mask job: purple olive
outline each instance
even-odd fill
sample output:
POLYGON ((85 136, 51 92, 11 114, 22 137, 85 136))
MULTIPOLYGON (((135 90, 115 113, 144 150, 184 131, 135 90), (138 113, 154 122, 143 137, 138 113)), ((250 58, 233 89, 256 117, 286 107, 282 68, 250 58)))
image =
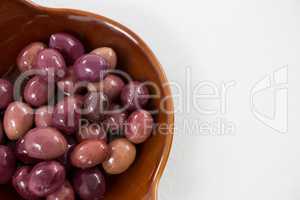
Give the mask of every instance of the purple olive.
POLYGON ((134 112, 128 117, 128 118, 126 122, 125 134, 128 140, 136 144, 142 143, 143 142, 147 140, 151 135, 153 128, 153 122, 154 122, 153 118, 149 112, 144 110, 139 110, 134 112))
POLYGON ((109 108, 110 103, 109 100, 106 95, 102 92, 89 92, 86 96, 84 102, 84 110, 86 118, 92 121, 98 122, 104 119, 105 113, 109 108))
POLYGON ((115 132, 122 132, 124 128, 125 123, 128 116, 127 117, 127 113, 122 110, 120 105, 116 104, 112 105, 114 106, 111 106, 110 110, 106 116, 106 119, 102 122, 106 131, 115 132))
POLYGON ((71 185, 67 180, 62 187, 53 193, 47 196, 46 200, 75 200, 75 196, 74 191, 71 185))
POLYGON ((96 168, 91 168, 93 169, 82 170, 78 170, 75 175, 73 179, 73 183, 74 189, 79 196, 82 200, 100 200, 104 199, 104 194, 106 190, 106 186, 105 179, 103 175, 100 170, 96 168))
POLYGON ((24 138, 22 138, 18 140, 14 149, 15 151, 16 158, 20 161, 25 164, 34 164, 38 162, 40 160, 31 157, 28 155, 28 151, 26 150, 24 145, 25 141, 24 138))
POLYGON ((50 36, 49 45, 50 48, 52 48, 56 49, 61 52, 61 53, 64 57, 66 60, 68 64, 73 64, 78 58, 84 54, 84 47, 80 41, 78 39, 71 35, 67 33, 55 33, 50 36))
POLYGON ((13 100, 13 86, 11 82, 7 80, 3 79, 0 79, 0 95, 1 99, 0 104, 0 109, 5 109, 13 100))
POLYGON ((57 190, 64 184, 66 175, 64 167, 58 162, 54 161, 46 161, 38 164, 34 166, 29 175, 28 184, 28 188, 30 192, 39 197, 45 197, 49 195, 57 190))
POLYGON ((51 106, 45 106, 38 108, 35 113, 35 125, 38 127, 49 127, 53 124, 52 123, 53 107, 51 106))
POLYGON ((33 158, 44 160, 49 160, 57 158, 61 156, 66 152, 67 148, 67 142, 65 138, 59 131, 54 128, 47 127, 45 128, 36 128, 32 129, 28 132, 26 134, 24 137, 24 149, 28 152, 28 156, 32 157, 33 158))
POLYGON ((66 69, 66 64, 62 55, 57 51, 57 50, 48 48, 43 50, 38 53, 35 65, 35 69, 43 70, 41 75, 42 75, 44 79, 48 81, 53 79, 55 80, 59 80, 63 78, 66 74, 67 68, 66 69))
POLYGON ((46 46, 44 43, 38 42, 33 42, 25 47, 19 54, 17 58, 17 65, 20 71, 20 72, 24 72, 33 68, 35 66, 33 66, 37 57, 37 54, 42 50, 46 48, 46 46))
POLYGON ((39 198, 28 190, 28 182, 29 174, 31 170, 31 167, 27 166, 22 166, 24 167, 19 168, 15 173, 12 180, 12 184, 15 189, 22 198, 28 200, 34 200, 39 199, 39 198))
POLYGON ((75 76, 73 67, 69 67, 67 73, 65 77, 59 81, 57 83, 58 88, 67 95, 71 95, 75 93, 76 85, 76 78, 75 76))
POLYGON ((48 99, 48 97, 52 97, 52 95, 50 92, 48 96, 48 85, 46 81, 40 77, 39 76, 35 76, 28 81, 24 89, 24 98, 27 103, 34 107, 38 107, 43 105, 47 103, 48 99))
POLYGON ((82 142, 84 140, 91 139, 95 139, 102 140, 105 142, 107 142, 107 134, 104 128, 98 123, 92 123, 87 125, 81 126, 80 125, 80 129, 79 129, 76 134, 77 140, 78 142, 82 142))
POLYGON ((120 95, 122 90, 125 85, 124 81, 118 76, 116 75, 110 74, 112 75, 107 75, 104 79, 104 80, 97 83, 89 83, 88 88, 91 91, 103 91, 108 97, 111 101, 113 101, 117 99, 120 95))
POLYGON ((83 81, 87 81, 94 82, 98 81, 103 80, 104 77, 109 66, 106 60, 100 56, 93 54, 86 54, 78 59, 75 63, 74 66, 74 71, 76 76, 78 80, 83 81))
POLYGON ((137 81, 135 81, 128 83, 123 89, 121 95, 121 101, 123 106, 127 107, 128 110, 132 111, 143 108, 147 103, 149 99, 149 91, 147 87, 142 83, 137 81))
POLYGON ((57 103, 56 107, 55 107, 52 119, 52 125, 66 134, 73 134, 78 129, 80 117, 80 109, 82 104, 80 96, 71 96, 69 97, 65 97, 64 99, 57 103))
POLYGON ((4 184, 9 182, 11 179, 16 169, 16 159, 14 154, 11 148, 8 147, 3 145, 0 145, 0 184, 4 184))

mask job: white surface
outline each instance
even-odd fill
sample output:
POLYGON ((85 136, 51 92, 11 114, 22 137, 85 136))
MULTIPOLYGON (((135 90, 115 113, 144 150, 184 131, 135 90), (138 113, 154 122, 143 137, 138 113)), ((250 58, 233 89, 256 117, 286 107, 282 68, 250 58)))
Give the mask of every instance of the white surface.
MULTIPOLYGON (((194 107, 190 106, 190 111, 180 105, 188 105, 187 99, 188 95, 185 88, 180 96, 186 100, 182 103, 176 100, 176 107, 179 111, 176 117, 177 127, 174 145, 168 166, 160 185, 159 200, 194 200, 198 199, 205 200, 296 200, 300 198, 300 160, 299 107, 300 41, 300 2, 295 0, 254 0, 250 1, 236 0, 215 0, 207 1, 185 0, 166 0, 162 1, 140 0, 35 0, 35 2, 45 5, 56 7, 69 7, 92 11, 109 17, 126 25, 140 35, 151 47, 164 67, 169 79, 178 82, 186 88, 186 80, 185 72, 188 67, 191 72, 191 87, 202 81, 207 80, 219 87, 222 82, 228 83, 232 80, 235 85, 230 87, 226 95, 228 100, 208 100, 200 104, 207 108, 225 102, 227 111, 218 112, 210 116, 196 112, 194 107), (286 108, 285 96, 287 89, 287 85, 283 85, 277 94, 279 104, 276 110, 279 114, 275 120, 256 119, 250 108, 250 92, 257 82, 284 65, 288 65, 288 98, 289 102, 288 115, 288 132, 280 133, 274 129, 284 132, 286 123, 284 115, 286 108), (188 135, 182 124, 185 119, 191 122, 197 119, 202 122, 215 120, 221 118, 235 125, 234 135, 223 135, 205 134, 196 129, 188 135), (260 120, 271 125, 273 129, 263 124, 260 120)), ((276 108, 272 104, 273 94, 272 88, 255 97, 255 106, 259 107, 260 112, 269 113, 276 108)), ((275 75, 277 82, 286 82, 286 67, 275 75)), ((179 93, 174 88, 174 94, 179 93)), ((262 118, 261 113, 256 118, 262 118)))

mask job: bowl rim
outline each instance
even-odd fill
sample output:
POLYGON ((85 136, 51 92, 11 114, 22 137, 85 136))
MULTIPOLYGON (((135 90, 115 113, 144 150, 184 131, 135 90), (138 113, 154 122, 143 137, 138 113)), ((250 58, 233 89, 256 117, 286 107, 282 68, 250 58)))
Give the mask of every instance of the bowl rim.
MULTIPOLYGON (((96 19, 100 20, 109 25, 120 30, 124 33, 130 36, 133 40, 145 54, 148 58, 154 67, 156 72, 158 75, 160 82, 164 83, 168 83, 168 80, 162 66, 150 48, 138 35, 128 28, 120 23, 107 17, 94 13, 86 11, 74 9, 64 8, 52 8, 39 5, 35 3, 30 0, 10 0, 12 1, 16 1, 26 5, 30 8, 42 12, 59 12, 61 13, 68 12, 83 16, 90 16, 96 19)), ((157 196, 158 186, 169 158, 172 146, 174 133, 174 123, 175 119, 174 114, 174 109, 173 98, 168 98, 166 102, 166 108, 170 113, 167 114, 167 123, 170 125, 166 134, 165 144, 163 150, 159 163, 152 178, 152 182, 150 187, 146 196, 153 200, 157 200, 157 196)), ((162 87, 164 94, 171 97, 171 90, 169 85, 162 87)))

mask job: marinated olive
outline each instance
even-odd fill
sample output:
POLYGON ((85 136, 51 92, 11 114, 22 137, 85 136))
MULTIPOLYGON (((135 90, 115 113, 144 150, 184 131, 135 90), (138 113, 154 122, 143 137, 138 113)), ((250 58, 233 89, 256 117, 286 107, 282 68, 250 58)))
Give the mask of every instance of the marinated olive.
POLYGON ((151 135, 153 128, 153 118, 149 112, 144 110, 140 110, 133 112, 128 118, 126 122, 125 133, 126 137, 132 142, 136 144, 142 143, 143 142, 147 140, 151 135))
POLYGON ((106 190, 106 184, 105 179, 103 175, 100 170, 96 168, 91 168, 93 169, 79 170, 77 171, 73 179, 73 183, 74 189, 79 196, 82 200, 100 200, 104 199, 104 194, 106 190))
POLYGON ((126 139, 122 138, 118 139, 116 139, 109 144, 109 148, 111 152, 110 156, 102 165, 105 171, 109 174, 120 174, 124 172, 131 166, 135 159, 136 155, 136 150, 135 146, 126 139))
POLYGON ((80 127, 80 128, 77 132, 76 136, 78 141, 81 142, 84 140, 91 139, 96 139, 103 140, 105 143, 107 140, 107 135, 105 130, 100 124, 96 123, 90 123, 92 124, 85 125, 80 127))
POLYGON ((106 47, 100 47, 102 48, 98 48, 92 51, 91 54, 96 54, 104 58, 109 64, 109 69, 113 69, 116 68, 117 62, 117 56, 115 52, 112 48, 106 47))
POLYGON ((52 123, 53 107, 51 106, 45 106, 38 108, 35 113, 35 125, 38 127, 49 127, 53 124, 52 123))
POLYGON ((87 54, 77 59, 74 65, 74 71, 77 79, 81 81, 87 81, 94 82, 98 81, 103 80, 104 77, 109 66, 106 60, 100 56, 93 54, 87 54))
POLYGON ((53 49, 48 49, 48 48, 43 50, 38 53, 35 65, 35 69, 43 70, 41 71, 42 73, 41 74, 45 80, 49 81, 62 79, 66 74, 67 69, 65 61, 63 57, 57 50, 53 49))
POLYGON ((44 43, 38 42, 33 42, 24 48, 19 54, 17 58, 17 63, 18 69, 22 72, 24 72, 33 68, 34 66, 34 62, 36 61, 37 55, 40 51, 46 48, 46 46, 44 43))
POLYGON ((14 154, 11 148, 8 147, 3 145, 0 145, 0 184, 4 184, 9 182, 11 179, 15 171, 16 167, 16 159, 14 154))
POLYGON ((12 179, 12 184, 15 189, 22 198, 28 200, 35 200, 40 198, 38 197, 29 191, 28 186, 28 182, 29 174, 31 170, 31 167, 27 166, 23 166, 16 171, 12 179))
POLYGON ((109 155, 108 146, 104 141, 95 139, 91 139, 89 140, 85 140, 79 144, 75 147, 71 154, 71 162, 73 166, 83 169, 90 168, 102 163, 109 155))
POLYGON ((4 119, 3 124, 5 132, 7 136, 10 140, 16 140, 20 138, 32 127, 33 123, 33 112, 32 108, 28 105, 24 103, 20 102, 12 102, 8 107, 5 112, 4 115, 4 119))
POLYGON ((124 128, 125 123, 127 118, 127 114, 124 112, 118 112, 120 113, 116 113, 112 114, 109 116, 102 122, 104 126, 106 131, 115 132, 122 132, 124 128))
POLYGON ((67 180, 62 187, 53 193, 47 196, 46 200, 75 200, 75 196, 74 191, 71 185, 67 180))
POLYGON ((96 83, 89 83, 88 88, 91 91, 103 91, 108 97, 111 101, 113 101, 117 99, 120 95, 122 90, 125 85, 124 81, 119 77, 115 75, 111 74, 112 75, 107 75, 103 81, 96 83))
POLYGON ((34 166, 29 175, 28 182, 28 188, 31 193, 39 197, 45 197, 51 194, 59 189, 64 184, 66 175, 65 174, 65 170, 63 166, 58 162, 54 161, 44 161, 34 166))
POLYGON ((133 81, 129 83, 122 89, 121 96, 121 101, 123 105, 127 107, 127 109, 131 111, 142 108, 146 105, 149 99, 149 91, 147 87, 142 83, 137 81, 133 81))
POLYGON ((71 35, 67 33, 55 33, 50 36, 49 45, 50 48, 52 48, 56 49, 62 53, 68 64, 72 64, 75 60, 84 54, 84 47, 80 41, 78 39, 71 35))
POLYGON ((52 92, 50 88, 49 95, 48 94, 48 85, 46 81, 40 77, 39 76, 35 76, 28 81, 24 89, 24 98, 27 103, 34 107, 38 107, 43 105, 47 103, 48 99, 48 97, 52 97, 53 90, 52 92))
POLYGON ((75 93, 76 82, 76 78, 75 76, 73 67, 69 67, 67 73, 65 77, 59 81, 57 83, 58 88, 67 95, 71 95, 75 93))
POLYGON ((54 159, 59 157, 63 155, 67 149, 67 142, 65 138, 59 131, 54 128, 47 127, 45 128, 35 128, 29 131, 24 137, 24 149, 28 152, 28 156, 38 159, 47 160, 54 159))
POLYGON ((0 104, 0 109, 5 109, 13 100, 13 87, 12 83, 7 80, 3 79, 0 79, 0 95, 1 99, 0 104))
POLYGON ((92 121, 98 122, 104 119, 104 112, 108 110, 110 105, 109 100, 106 95, 102 92, 89 92, 86 96, 84 102, 84 110, 86 118, 92 121))
POLYGON ((74 133, 78 129, 80 117, 80 110, 82 103, 81 97, 80 96, 70 97, 66 97, 65 98, 56 104, 52 118, 52 125, 63 132, 64 133, 69 135, 74 133))
POLYGON ((40 160, 31 157, 29 156, 24 144, 25 142, 24 138, 20 138, 17 142, 15 146, 15 154, 18 160, 20 160, 22 163, 27 164, 33 164, 38 162, 40 160))

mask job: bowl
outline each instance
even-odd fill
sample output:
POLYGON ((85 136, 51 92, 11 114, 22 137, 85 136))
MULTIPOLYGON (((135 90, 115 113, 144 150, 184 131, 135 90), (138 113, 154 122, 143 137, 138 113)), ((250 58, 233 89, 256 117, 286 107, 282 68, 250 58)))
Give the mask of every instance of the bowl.
MULTIPOLYGON (((135 79, 143 81, 148 80, 153 82, 158 86, 160 94, 160 98, 152 99, 151 104, 152 108, 158 108, 158 113, 154 115, 155 119, 157 123, 167 125, 162 129, 156 128, 152 137, 146 142, 138 146, 138 153, 136 161, 124 174, 107 177, 108 181, 107 190, 105 197, 106 200, 135 200, 148 199, 153 200, 157 199, 157 187, 161 176, 166 165, 171 147, 173 135, 173 125, 174 121, 173 106, 170 89, 164 71, 156 58, 147 45, 135 34, 127 28, 120 24, 112 20, 102 16, 82 11, 66 9, 55 9, 42 7, 25 0, 2 0, 0 4, 0 52, 2 52, 2 56, 0 56, 0 75, 5 76, 13 74, 16 69, 15 61, 18 54, 22 48, 31 42, 36 41, 46 41, 52 33, 65 31, 74 34, 82 40, 89 50, 103 46, 109 46, 116 50, 118 57, 119 68, 127 72, 135 79)), ((0 186, 0 193, 1 199, 10 200, 19 199, 11 186, 0 186)), ((158 90, 153 90, 150 92, 154 93, 158 90)))

